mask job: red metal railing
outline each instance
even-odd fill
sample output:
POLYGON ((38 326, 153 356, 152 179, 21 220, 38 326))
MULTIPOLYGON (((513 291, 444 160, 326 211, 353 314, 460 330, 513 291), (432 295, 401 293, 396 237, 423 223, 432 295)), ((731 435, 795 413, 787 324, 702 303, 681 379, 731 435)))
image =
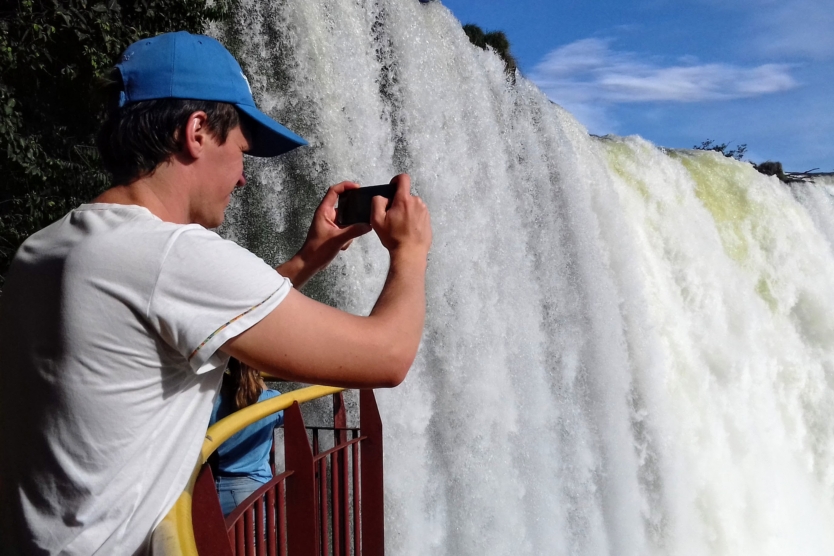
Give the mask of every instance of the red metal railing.
POLYGON ((267 556, 287 556, 287 542, 285 492, 285 479, 293 474, 289 471, 276 476, 253 493, 225 518, 225 527, 234 556, 267 556))
POLYGON ((382 427, 373 391, 360 391, 360 428, 347 428, 343 395, 333 394, 334 422, 332 427, 305 427, 297 401, 284 412, 284 437, 285 471, 258 489, 224 519, 221 512, 210 467, 203 465, 193 491, 192 516, 198 552, 202 556, 380 556, 384 554, 382 427), (322 451, 321 431, 333 431, 333 447, 322 451))

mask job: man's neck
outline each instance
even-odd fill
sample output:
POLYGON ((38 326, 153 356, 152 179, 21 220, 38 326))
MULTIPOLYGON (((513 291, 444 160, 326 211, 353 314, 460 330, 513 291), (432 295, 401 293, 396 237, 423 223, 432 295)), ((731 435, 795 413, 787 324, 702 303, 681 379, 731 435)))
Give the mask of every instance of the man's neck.
POLYGON ((168 163, 163 163, 152 173, 136 180, 126 185, 117 185, 107 190, 92 201, 96 203, 106 203, 142 206, 163 221, 181 224, 190 224, 189 211, 188 192, 188 179, 187 172, 177 171, 176 166, 168 163))

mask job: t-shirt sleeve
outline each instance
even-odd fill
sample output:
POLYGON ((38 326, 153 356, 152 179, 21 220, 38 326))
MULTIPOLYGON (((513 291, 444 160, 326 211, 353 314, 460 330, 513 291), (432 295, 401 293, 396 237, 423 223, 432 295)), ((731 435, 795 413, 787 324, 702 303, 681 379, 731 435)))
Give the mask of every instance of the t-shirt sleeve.
POLYGON ((248 329, 269 314, 286 296, 292 288, 291 282, 251 252, 199 226, 188 226, 169 241, 149 303, 148 318, 161 337, 187 359, 193 371, 200 373, 216 367, 221 362, 212 360, 219 348, 227 341, 248 329))

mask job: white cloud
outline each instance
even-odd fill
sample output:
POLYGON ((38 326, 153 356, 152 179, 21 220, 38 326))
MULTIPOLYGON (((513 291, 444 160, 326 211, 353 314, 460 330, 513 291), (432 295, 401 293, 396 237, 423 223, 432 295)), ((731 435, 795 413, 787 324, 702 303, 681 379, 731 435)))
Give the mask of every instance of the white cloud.
POLYGON ((768 56, 791 57, 801 57, 819 60, 829 60, 834 58, 834 4, 819 0, 756 0, 750 10, 752 34, 756 37, 754 43, 758 50, 768 56))
POLYGON ((788 64, 767 64, 749 68, 726 64, 703 64, 680 62, 676 65, 664 66, 654 60, 644 60, 630 52, 617 52, 610 48, 610 40, 588 38, 563 46, 551 52, 534 69, 529 77, 556 102, 565 105, 596 102, 619 103, 664 101, 673 102, 697 102, 723 100, 751 97, 788 90, 798 86, 790 74, 788 64))

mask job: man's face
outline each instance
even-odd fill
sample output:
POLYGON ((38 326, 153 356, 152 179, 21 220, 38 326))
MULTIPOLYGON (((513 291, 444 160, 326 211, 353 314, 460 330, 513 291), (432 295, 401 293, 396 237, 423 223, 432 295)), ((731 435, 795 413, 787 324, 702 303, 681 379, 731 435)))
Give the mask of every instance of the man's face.
POLYGON ((230 131, 225 142, 221 145, 214 137, 210 136, 205 148, 205 156, 202 162, 202 174, 201 195, 192 205, 192 221, 200 224, 207 228, 213 228, 218 226, 224 221, 224 212, 230 201, 231 195, 235 188, 245 186, 245 179, 243 175, 243 153, 249 150, 250 146, 248 135, 239 125, 230 131))

